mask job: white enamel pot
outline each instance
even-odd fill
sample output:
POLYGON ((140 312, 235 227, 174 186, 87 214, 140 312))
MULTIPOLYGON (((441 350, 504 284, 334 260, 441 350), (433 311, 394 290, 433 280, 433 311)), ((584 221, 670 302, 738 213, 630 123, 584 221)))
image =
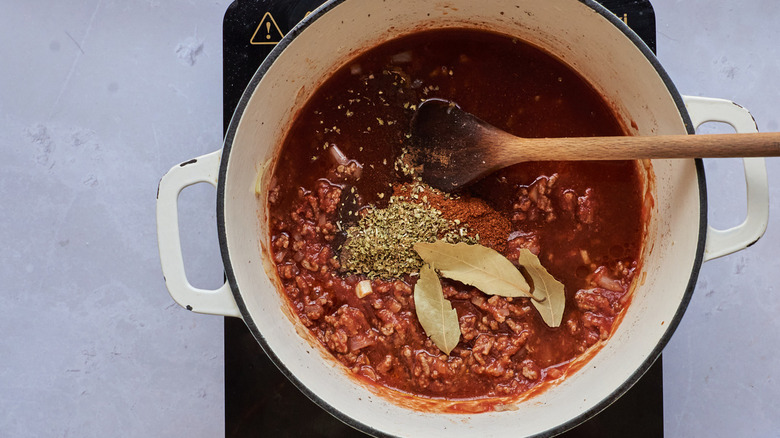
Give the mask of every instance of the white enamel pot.
MULTIPOLYGON (((700 160, 652 160, 648 179, 656 181, 642 267, 632 301, 606 345, 581 369, 541 394, 517 404, 514 410, 466 415, 421 412, 398 405, 358 383, 309 337, 307 330, 291 316, 285 299, 278 291, 275 271, 269 262, 265 197, 255 198, 255 185, 259 174, 272 165, 289 125, 297 112, 329 74, 366 49, 397 36, 430 28, 463 27, 486 29, 511 35, 543 48, 574 68, 610 102, 634 135, 693 134, 696 127, 707 120, 730 123, 739 133, 757 130, 749 112, 727 100, 681 97, 653 54, 628 27, 600 5, 590 0, 462 0, 432 1, 410 0, 340 0, 330 2, 313 12, 278 44, 253 77, 235 112, 222 149, 173 167, 160 182, 157 213, 160 254, 167 287, 177 303, 196 312, 242 318, 272 360, 306 395, 339 419, 369 434, 380 436, 551 436, 568 429, 595 415, 631 387, 653 363, 679 323, 690 299, 702 262, 745 248, 760 238, 768 220, 767 178, 763 159, 744 159, 748 196, 746 221, 731 230, 716 230, 708 226, 704 171, 700 160), (217 215, 219 238, 228 282, 216 291, 200 290, 191 286, 185 275, 178 232, 177 197, 182 188, 203 181, 217 186, 217 215)), ((259 184, 266 185, 270 176, 266 171, 259 184)))

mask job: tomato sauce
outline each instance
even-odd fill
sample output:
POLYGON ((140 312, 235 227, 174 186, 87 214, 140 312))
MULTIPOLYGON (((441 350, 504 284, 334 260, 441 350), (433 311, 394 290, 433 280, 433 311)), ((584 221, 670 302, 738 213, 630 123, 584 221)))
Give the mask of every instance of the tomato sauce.
MULTIPOLYGON (((416 318, 412 292, 417 276, 369 279, 372 292, 360 298, 356 292, 358 284, 368 279, 364 274, 342 271, 338 258, 348 205, 356 211, 365 206, 385 207, 395 187, 411 179, 397 170, 396 161, 409 140, 409 125, 417 105, 428 97, 455 101, 465 110, 506 131, 522 137, 563 137, 625 135, 625 131, 605 101, 579 76, 554 57, 522 41, 484 31, 455 29, 424 32, 389 41, 357 57, 332 74, 302 109, 291 126, 275 169, 269 199, 272 251, 285 296, 303 324, 351 373, 378 386, 428 398, 466 401, 515 398, 546 381, 563 377, 570 362, 610 336, 616 318, 629 302, 629 293, 638 264, 643 235, 643 190, 636 161, 521 163, 488 176, 460 194, 483 200, 512 224, 499 250, 512 261, 522 247, 533 251, 551 274, 565 285, 567 303, 561 327, 548 328, 526 298, 506 298, 490 295, 455 281, 443 280, 445 295, 457 311, 462 334, 459 345, 447 356, 429 340, 416 318)), ((493 409, 490 402, 480 404, 480 410, 493 409)))

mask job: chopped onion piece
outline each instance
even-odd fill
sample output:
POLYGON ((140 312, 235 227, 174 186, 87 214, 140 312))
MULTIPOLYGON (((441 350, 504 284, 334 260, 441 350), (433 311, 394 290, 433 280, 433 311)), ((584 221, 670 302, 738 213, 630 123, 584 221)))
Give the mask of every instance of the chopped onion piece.
POLYGON ((347 166, 350 161, 340 149, 335 144, 331 144, 331 146, 329 149, 332 158, 340 165, 347 166))
POLYGON ((412 61, 412 52, 410 51, 405 51, 399 53, 392 56, 391 61, 393 64, 397 64, 408 63, 412 61))
POLYGON ((373 292, 370 280, 363 280, 357 284, 355 290, 358 298, 363 298, 373 292))

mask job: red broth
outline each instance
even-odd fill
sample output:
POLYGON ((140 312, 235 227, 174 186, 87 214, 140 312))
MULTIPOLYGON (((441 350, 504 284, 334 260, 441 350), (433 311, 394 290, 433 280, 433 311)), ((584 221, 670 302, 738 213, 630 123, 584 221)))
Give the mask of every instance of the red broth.
POLYGON ((571 162, 536 162, 519 164, 484 178, 460 196, 482 199, 511 224, 498 249, 512 261, 521 247, 532 250, 551 274, 565 285, 567 303, 561 327, 549 328, 526 299, 491 296, 456 281, 444 280, 444 293, 457 311, 462 333, 458 347, 445 356, 427 336, 417 320, 412 295, 417 276, 371 279, 372 293, 360 299, 355 290, 366 275, 341 271, 338 256, 343 237, 343 202, 347 192, 357 191, 356 208, 371 205, 384 209, 396 185, 410 181, 393 166, 408 141, 409 124, 417 104, 428 98, 449 99, 491 124, 522 137, 544 137, 625 135, 625 130, 599 94, 564 64, 537 48, 505 36, 475 30, 453 29, 424 32, 393 40, 368 51, 333 73, 301 110, 290 129, 275 168, 269 200, 272 252, 283 290, 295 314, 332 355, 358 377, 375 385, 433 399, 480 401, 478 410, 494 409, 499 399, 518 398, 531 389, 564 375, 572 361, 609 337, 617 318, 629 302, 629 292, 637 270, 644 228, 643 190, 636 161, 571 162), (334 146, 343 153, 340 161, 334 158, 334 146))

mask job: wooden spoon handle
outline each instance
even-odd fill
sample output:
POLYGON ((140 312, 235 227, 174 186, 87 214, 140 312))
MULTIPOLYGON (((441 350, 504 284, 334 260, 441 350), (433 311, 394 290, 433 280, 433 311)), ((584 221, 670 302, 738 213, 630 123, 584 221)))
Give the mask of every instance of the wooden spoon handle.
POLYGON ((628 136, 565 138, 520 138, 509 135, 493 139, 504 143, 502 148, 495 147, 495 151, 501 155, 501 161, 508 165, 523 161, 596 160, 611 160, 669 158, 759 157, 768 156, 780 156, 780 133, 766 133, 694 135, 628 136))

